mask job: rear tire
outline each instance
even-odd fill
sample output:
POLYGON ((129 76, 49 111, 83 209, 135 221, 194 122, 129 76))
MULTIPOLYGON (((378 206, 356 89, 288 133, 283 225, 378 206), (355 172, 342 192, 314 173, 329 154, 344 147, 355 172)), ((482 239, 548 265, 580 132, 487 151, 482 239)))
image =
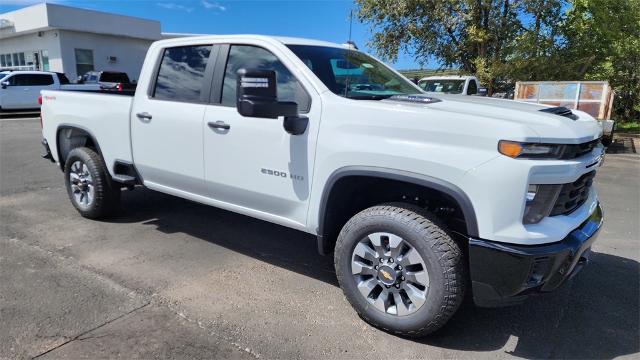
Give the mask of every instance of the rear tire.
POLYGON ((104 218, 114 213, 119 208, 120 194, 120 186, 113 182, 108 172, 102 157, 93 150, 85 147, 79 147, 70 151, 65 162, 65 183, 68 195, 73 205, 83 217, 94 219, 104 218))
POLYGON ((433 215, 421 208, 409 204, 391 203, 366 209, 352 217, 343 228, 338 238, 334 255, 338 280, 348 301, 365 321, 385 331, 405 336, 420 337, 436 331, 446 323, 457 310, 464 298, 466 269, 462 251, 440 222, 433 215))

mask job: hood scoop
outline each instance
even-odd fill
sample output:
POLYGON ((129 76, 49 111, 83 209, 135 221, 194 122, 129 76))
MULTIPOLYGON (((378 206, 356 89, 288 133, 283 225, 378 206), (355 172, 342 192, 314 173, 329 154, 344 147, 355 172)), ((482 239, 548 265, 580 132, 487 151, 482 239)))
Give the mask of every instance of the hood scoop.
POLYGON ((442 100, 425 95, 419 94, 413 95, 394 95, 388 98, 387 100, 406 102, 424 104, 429 104, 438 102, 442 101, 442 100))
POLYGON ((575 121, 579 118, 577 115, 573 114, 571 110, 570 109, 563 106, 561 107, 552 107, 539 110, 539 111, 553 114, 569 118, 575 121))

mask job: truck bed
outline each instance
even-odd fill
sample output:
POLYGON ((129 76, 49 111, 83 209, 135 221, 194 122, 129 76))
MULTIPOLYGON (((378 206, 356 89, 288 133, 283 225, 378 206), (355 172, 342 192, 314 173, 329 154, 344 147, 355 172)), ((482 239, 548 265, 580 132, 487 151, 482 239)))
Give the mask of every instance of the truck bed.
POLYGON ((131 162, 132 160, 130 137, 130 111, 133 100, 132 93, 118 93, 96 90, 90 91, 46 90, 42 93, 42 112, 43 135, 48 141, 54 160, 60 163, 60 155, 65 156, 65 150, 58 147, 59 136, 73 136, 73 132, 63 130, 72 126, 85 130, 100 147, 108 169, 111 173, 116 160, 131 162))

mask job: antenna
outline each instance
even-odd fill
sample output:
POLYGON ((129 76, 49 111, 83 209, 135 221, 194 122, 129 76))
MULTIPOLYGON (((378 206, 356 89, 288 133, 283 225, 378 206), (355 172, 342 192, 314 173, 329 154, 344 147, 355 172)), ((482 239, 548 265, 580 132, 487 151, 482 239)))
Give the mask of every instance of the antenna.
POLYGON ((352 27, 353 13, 353 9, 350 9, 349 29, 349 33, 348 42, 351 43, 352 37, 352 27))
POLYGON ((350 10, 349 25, 349 33, 348 40, 343 45, 353 50, 357 50, 358 48, 354 42, 352 40, 352 31, 353 13, 353 9, 350 10))

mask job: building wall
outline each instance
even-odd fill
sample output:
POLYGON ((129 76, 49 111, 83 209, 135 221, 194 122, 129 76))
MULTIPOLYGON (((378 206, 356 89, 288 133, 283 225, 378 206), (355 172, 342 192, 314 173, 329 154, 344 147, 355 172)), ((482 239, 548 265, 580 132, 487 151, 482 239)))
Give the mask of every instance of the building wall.
POLYGON ((113 71, 126 72, 131 80, 137 80, 139 76, 146 53, 153 40, 138 39, 134 38, 79 32, 64 30, 60 30, 61 50, 63 62, 63 70, 67 75, 69 79, 76 79, 78 75, 83 75, 76 73, 76 66, 75 49, 89 49, 93 51, 94 70, 99 71, 113 71), (116 62, 110 62, 108 57, 116 57, 116 62))
POLYGON ((152 40, 160 40, 161 26, 159 21, 132 17, 66 6, 47 3, 42 5, 47 6, 48 27, 57 28, 81 32, 87 32, 113 35, 152 40))
POLYGON ((0 14, 0 17, 13 23, 13 26, 8 28, 4 28, 0 30, 0 36, 9 35, 13 33, 30 32, 45 29, 48 25, 47 4, 42 3, 37 5, 24 8, 14 11, 0 14))
POLYGON ((0 54, 25 53, 26 62, 34 62, 33 53, 38 52, 40 55, 44 49, 48 53, 49 63, 49 71, 63 72, 63 63, 61 55, 60 36, 59 31, 55 30, 49 30, 36 33, 29 33, 24 35, 5 38, 0 38, 0 54))
POLYGON ((14 11, 0 14, 0 18, 4 19, 12 23, 11 27, 0 29, 0 38, 23 32, 34 32, 53 28, 84 32, 100 33, 156 40, 161 39, 161 33, 160 21, 132 17, 84 9, 49 3, 41 3, 14 11))

